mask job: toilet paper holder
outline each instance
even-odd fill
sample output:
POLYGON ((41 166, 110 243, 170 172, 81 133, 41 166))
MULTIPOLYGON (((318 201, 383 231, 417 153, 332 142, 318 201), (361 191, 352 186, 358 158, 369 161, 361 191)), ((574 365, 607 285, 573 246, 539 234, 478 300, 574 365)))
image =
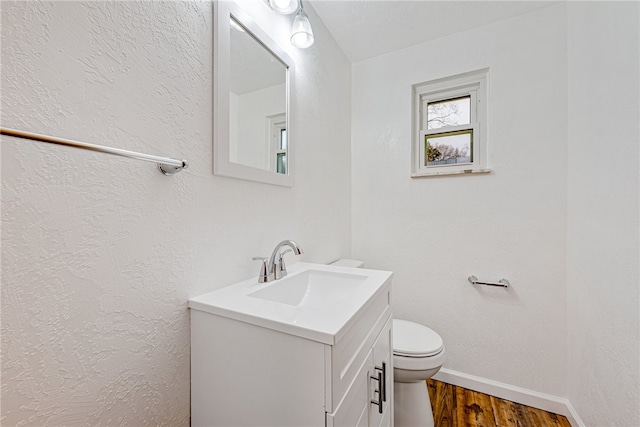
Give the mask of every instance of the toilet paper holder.
POLYGON ((481 285, 494 286, 507 288, 510 284, 508 280, 503 278, 504 279, 500 279, 497 283, 493 282, 485 282, 479 281, 477 277, 473 275, 472 275, 468 277, 468 280, 471 284, 476 285, 476 284, 481 285))

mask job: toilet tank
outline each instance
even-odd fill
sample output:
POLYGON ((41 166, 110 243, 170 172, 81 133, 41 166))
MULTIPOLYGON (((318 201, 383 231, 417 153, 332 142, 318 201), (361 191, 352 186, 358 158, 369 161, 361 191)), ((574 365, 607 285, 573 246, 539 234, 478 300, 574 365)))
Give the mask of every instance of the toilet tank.
POLYGON ((360 268, 364 267, 364 262, 360 260, 346 259, 339 259, 339 260, 332 262, 330 265, 345 267, 360 268))

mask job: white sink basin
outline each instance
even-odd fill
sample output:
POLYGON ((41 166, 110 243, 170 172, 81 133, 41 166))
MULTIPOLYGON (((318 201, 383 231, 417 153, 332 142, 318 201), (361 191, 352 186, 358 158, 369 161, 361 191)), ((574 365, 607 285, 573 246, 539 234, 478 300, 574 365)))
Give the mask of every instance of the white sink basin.
POLYGON ((391 286, 392 272, 298 262, 290 266, 288 276, 278 280, 263 284, 257 283, 257 277, 225 287, 188 300, 190 308, 233 319, 333 345, 339 335, 348 329, 349 325, 376 295, 391 286))
POLYGON ((334 272, 310 269, 293 276, 288 276, 269 284, 262 289, 247 295, 248 296, 295 306, 321 307, 327 304, 334 304, 346 298, 359 286, 367 280, 367 276, 341 272, 334 272))

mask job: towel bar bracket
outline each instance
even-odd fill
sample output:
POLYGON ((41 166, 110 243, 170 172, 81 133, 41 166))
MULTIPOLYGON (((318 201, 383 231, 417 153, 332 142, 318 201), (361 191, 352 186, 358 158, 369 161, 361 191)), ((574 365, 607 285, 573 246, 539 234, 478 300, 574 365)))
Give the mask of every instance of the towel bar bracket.
POLYGON ((188 168, 188 164, 186 160, 182 160, 182 164, 181 166, 171 165, 163 163, 158 163, 158 167, 161 172, 165 175, 170 176, 184 169, 188 168))

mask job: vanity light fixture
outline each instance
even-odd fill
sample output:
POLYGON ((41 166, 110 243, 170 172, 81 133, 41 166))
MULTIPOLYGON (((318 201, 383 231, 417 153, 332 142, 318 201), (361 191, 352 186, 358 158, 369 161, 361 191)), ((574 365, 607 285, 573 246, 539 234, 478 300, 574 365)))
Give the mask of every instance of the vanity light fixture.
POLYGON ((302 3, 300 3, 300 7, 294 19, 291 34, 291 43, 296 47, 304 49, 313 45, 314 41, 314 37, 310 22, 302 7, 302 3))
POLYGON ((271 9, 277 13, 287 15, 297 12, 292 25, 290 41, 295 47, 304 49, 310 47, 314 42, 314 36, 309 19, 302 6, 302 0, 264 0, 267 1, 271 9))
POLYGON ((287 15, 291 14, 295 12, 299 9, 300 5, 300 0, 268 0, 270 7, 276 12, 280 14, 287 15))

